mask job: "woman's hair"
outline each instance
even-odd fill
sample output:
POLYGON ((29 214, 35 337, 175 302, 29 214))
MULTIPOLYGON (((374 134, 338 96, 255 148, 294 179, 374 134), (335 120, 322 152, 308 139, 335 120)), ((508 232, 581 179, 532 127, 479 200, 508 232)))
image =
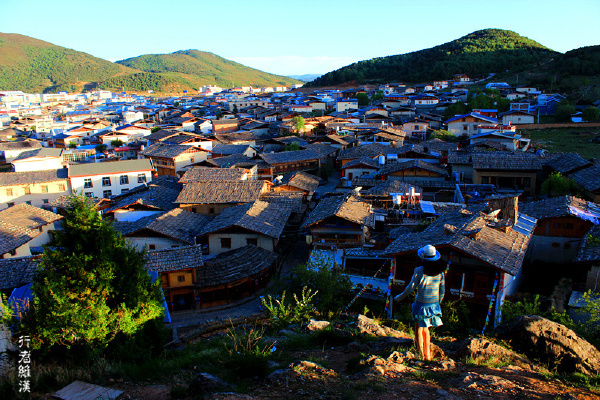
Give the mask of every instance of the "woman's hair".
POLYGON ((425 275, 432 276, 436 276, 445 271, 447 267, 447 263, 441 259, 439 259, 439 260, 431 262, 432 261, 424 261, 423 264, 423 272, 425 275))

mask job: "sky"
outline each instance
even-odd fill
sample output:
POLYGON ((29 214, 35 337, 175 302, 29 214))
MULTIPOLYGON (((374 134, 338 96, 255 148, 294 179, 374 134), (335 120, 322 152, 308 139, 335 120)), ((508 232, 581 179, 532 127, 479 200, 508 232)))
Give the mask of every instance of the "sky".
POLYGON ((563 52, 588 45, 600 45, 600 0, 454 0, 220 0, 216 1, 196 0, 0 0, 0 33, 18 33, 114 61, 146 54, 165 53, 189 49, 207 51, 254 68, 280 75, 323 74, 357 61, 420 50, 451 41, 480 29, 495 28, 512 30, 556 51, 563 52))

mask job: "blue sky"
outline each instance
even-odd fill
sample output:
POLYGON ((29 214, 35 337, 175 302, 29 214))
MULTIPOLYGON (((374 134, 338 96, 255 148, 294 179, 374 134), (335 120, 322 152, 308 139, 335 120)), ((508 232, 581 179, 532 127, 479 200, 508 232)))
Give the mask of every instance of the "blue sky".
POLYGON ((113 61, 150 53, 169 53, 177 50, 196 49, 207 51, 264 71, 284 75, 328 72, 356 61, 419 50, 453 40, 479 29, 492 28, 509 29, 560 52, 600 43, 600 0, 572 0, 568 2, 555 0, 415 0, 411 1, 397 0, 220 0, 216 1, 192 0, 159 1, 155 0, 0 0, 0 32, 22 34, 113 61))

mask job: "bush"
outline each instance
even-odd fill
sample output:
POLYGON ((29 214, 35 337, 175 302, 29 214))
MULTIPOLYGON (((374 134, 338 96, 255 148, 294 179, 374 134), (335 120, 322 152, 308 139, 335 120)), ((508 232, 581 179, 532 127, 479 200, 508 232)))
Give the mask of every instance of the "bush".
POLYGON ((244 378, 251 378, 257 376, 261 378, 267 375, 268 371, 268 360, 275 348, 274 343, 263 345, 259 344, 263 340, 264 330, 256 329, 253 326, 249 331, 246 327, 240 332, 233 328, 227 330, 224 346, 227 357, 224 361, 224 365, 230 369, 237 376, 244 378))
POLYGON ((312 302, 313 299, 318 292, 304 287, 300 295, 292 294, 293 301, 287 300, 285 290, 279 298, 268 295, 261 299, 261 303, 268 311, 271 325, 276 328, 280 328, 293 323, 300 323, 308 320, 315 314, 316 310, 312 302))

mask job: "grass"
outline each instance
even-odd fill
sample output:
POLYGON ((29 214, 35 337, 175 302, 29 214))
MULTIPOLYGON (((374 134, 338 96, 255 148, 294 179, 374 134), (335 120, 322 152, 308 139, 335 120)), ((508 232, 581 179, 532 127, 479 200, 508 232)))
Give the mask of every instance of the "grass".
POLYGON ((569 152, 577 153, 586 159, 597 157, 600 152, 600 143, 591 142, 591 139, 600 135, 600 128, 558 128, 554 129, 549 129, 527 130, 520 131, 524 137, 531 139, 533 148, 547 149, 550 153, 569 152))

